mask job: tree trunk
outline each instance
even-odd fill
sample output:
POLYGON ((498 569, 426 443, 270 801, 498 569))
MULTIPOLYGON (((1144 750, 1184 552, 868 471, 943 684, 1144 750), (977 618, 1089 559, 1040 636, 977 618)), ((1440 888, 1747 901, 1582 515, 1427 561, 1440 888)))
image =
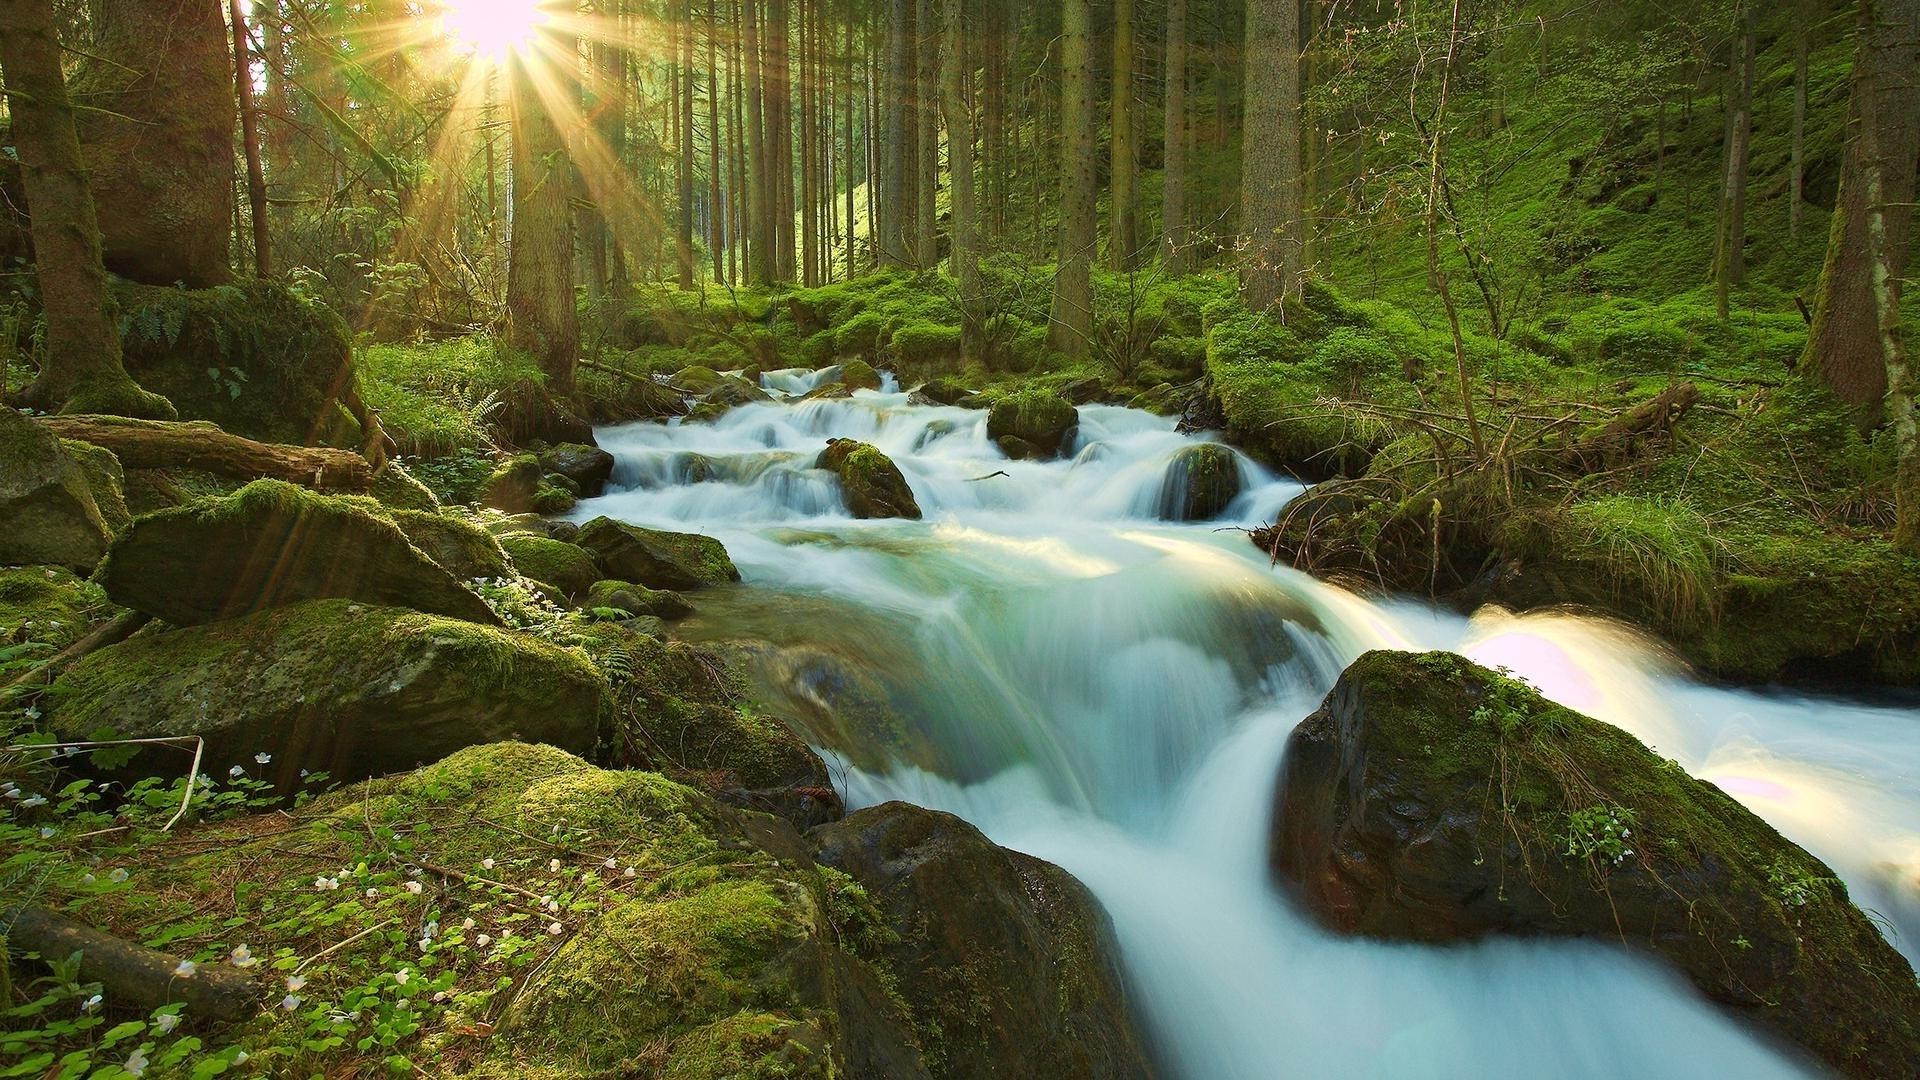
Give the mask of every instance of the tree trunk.
POLYGON ((234 47, 234 90, 240 119, 247 172, 247 182, 255 277, 263 278, 272 276, 271 245, 257 103, 253 85, 251 54, 248 44, 248 34, 241 0, 229 0, 229 11, 234 47))
POLYGON ((770 284, 775 278, 772 183, 769 144, 767 100, 764 91, 764 69, 760 47, 757 10, 760 0, 743 0, 744 17, 749 155, 751 169, 749 223, 749 276, 755 284, 770 284))
POLYGON ((1296 0, 1248 0, 1246 7, 1245 106, 1241 193, 1240 274, 1243 298, 1252 308, 1265 311, 1301 287, 1302 254, 1299 228, 1301 212, 1299 73, 1299 14, 1296 0))
POLYGON ((1187 149, 1187 0, 1168 0, 1165 53, 1164 157, 1162 210, 1164 241, 1163 261, 1168 272, 1175 275, 1185 274, 1190 266, 1186 221, 1187 149))
POLYGON ((677 208, 676 243, 678 284, 681 289, 692 289, 695 283, 694 216, 694 173, 697 150, 694 137, 695 52, 691 0, 679 0, 674 23, 678 55, 675 137, 676 145, 676 204, 677 208))
MULTIPOLYGON (((512 178, 507 303, 510 343, 533 354, 547 377, 546 389, 551 395, 571 395, 580 342, 574 296, 570 161, 555 118, 542 99, 541 82, 554 94, 570 93, 575 73, 558 70, 548 57, 573 57, 574 46, 549 25, 541 27, 541 48, 512 53, 509 59, 512 143, 510 169, 512 178)), ((542 7, 557 7, 557 0, 548 0, 542 7)))
POLYGON ((942 54, 941 103, 947 127, 951 184, 950 212, 951 216, 952 266, 959 294, 962 320, 962 362, 981 360, 983 338, 979 306, 980 294, 973 152, 974 137, 971 104, 965 95, 965 75, 968 68, 963 0, 944 0, 944 28, 942 54))
POLYGON ((172 418, 171 403, 140 388, 124 370, 118 328, 107 292, 100 232, 61 67, 61 52, 51 0, 0 0, 0 66, 12 119, 12 138, 19 158, 46 329, 46 355, 37 377, 23 395, 24 403, 44 411, 110 412, 135 416, 172 418))
POLYGON ((938 264, 937 214, 937 191, 939 162, 938 65, 939 33, 936 28, 934 0, 917 0, 916 19, 917 39, 913 99, 916 105, 917 154, 914 172, 916 187, 913 250, 914 264, 921 269, 929 269, 938 264))
POLYGON ((149 284, 207 287, 230 281, 229 248, 233 213, 232 168, 233 164, 234 70, 230 60, 225 20, 218 0, 99 0, 92 54, 74 68, 73 100, 81 106, 76 123, 88 166, 94 203, 113 209, 102 222, 104 264, 114 273, 149 284))
POLYGON ((1863 432, 1879 425, 1888 393, 1888 357, 1874 278, 1876 262, 1886 269, 1885 299, 1898 306, 1908 253, 1915 185, 1915 159, 1920 156, 1920 85, 1911 75, 1920 68, 1920 0, 1863 0, 1859 9, 1860 32, 1846 146, 1836 204, 1806 352, 1798 370, 1822 379, 1849 406, 1863 432), (1868 165, 1877 163, 1879 199, 1870 198, 1868 165), (1877 209, 1879 238, 1872 237, 1877 209))
POLYGON ((725 282, 726 215, 722 198, 722 139, 719 102, 720 92, 719 69, 717 61, 718 0, 709 0, 706 23, 706 57, 710 219, 709 238, 713 280, 718 283, 725 282))
MULTIPOLYGON (((225 432, 208 422, 174 423, 100 415, 60 415, 35 419, 61 438, 86 442, 112 450, 125 469, 189 468, 239 479, 274 478, 326 491, 366 491, 373 485, 374 469, 366 457, 348 450, 263 443, 225 432)), ((20 0, 0 0, 0 12, 9 4, 20 0)))
POLYGON ((1061 45, 1060 238, 1050 317, 1049 340, 1053 347, 1072 356, 1084 356, 1090 342, 1092 330, 1091 264, 1098 238, 1095 217, 1095 153, 1092 38, 1090 0, 1063 0, 1061 45))
POLYGON ((1715 276, 1717 312, 1723 321, 1730 315, 1730 290, 1745 280, 1745 203, 1752 123, 1751 113, 1756 49, 1752 0, 1743 0, 1736 19, 1739 29, 1729 74, 1729 114, 1715 276))
POLYGON ((1134 125, 1133 77, 1135 65, 1134 0, 1115 0, 1111 108, 1111 209, 1107 265, 1113 269, 1124 270, 1132 267, 1139 248, 1136 187, 1138 154, 1134 125))
POLYGON ((909 231, 914 224, 913 197, 918 188, 914 176, 918 150, 911 145, 913 103, 911 99, 914 52, 912 45, 913 0, 890 0, 886 32, 886 59, 883 76, 890 90, 881 102, 884 118, 884 133, 881 140, 879 177, 882 189, 877 208, 879 217, 878 254, 881 265, 897 267, 911 265, 909 231))
POLYGON ((1809 35, 1807 20, 1811 13, 1803 2, 1800 6, 1801 19, 1796 21, 1793 105, 1789 174, 1789 239, 1798 240, 1803 216, 1805 163, 1804 152, 1807 107, 1809 35))

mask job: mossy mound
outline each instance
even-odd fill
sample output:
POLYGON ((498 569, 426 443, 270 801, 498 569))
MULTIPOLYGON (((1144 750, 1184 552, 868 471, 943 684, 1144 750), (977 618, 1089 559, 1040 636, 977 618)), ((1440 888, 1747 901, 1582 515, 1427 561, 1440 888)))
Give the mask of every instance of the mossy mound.
POLYGON ((402 510, 433 511, 441 508, 441 501, 435 491, 397 462, 390 462, 376 477, 368 494, 384 506, 402 510))
MULTIPOLYGON (((1363 474, 1373 454, 1393 438, 1391 425, 1366 411, 1342 405, 1336 400, 1337 390, 1347 389, 1310 361, 1317 355, 1295 330, 1268 316, 1240 312, 1214 326, 1207 339, 1205 369, 1230 441, 1276 467, 1307 479, 1363 474)), ((1351 388, 1391 386, 1390 380, 1355 381, 1351 388)))
POLYGON ((197 290, 126 284, 117 285, 126 371, 143 386, 172 400, 182 419, 211 420, 227 431, 263 441, 301 445, 342 443, 349 426, 337 405, 355 384, 350 335, 345 322, 323 304, 300 296, 282 283, 254 280, 197 290))
POLYGON ((521 533, 503 536, 499 542, 519 572, 528 577, 554 587, 570 599, 583 596, 602 576, 592 554, 579 546, 550 538, 521 533))
POLYGON ((784 822, 732 809, 655 773, 603 771, 553 747, 508 742, 468 748, 416 772, 335 791, 282 815, 246 817, 141 837, 124 885, 47 896, 94 923, 211 965, 244 943, 277 985, 298 964, 298 999, 207 1035, 208 1049, 238 1044, 265 1075, 375 1075, 402 1054, 415 1068, 488 1077, 642 1076, 697 1080, 749 1077, 985 1080, 1029 1065, 1039 1076, 1146 1076, 1148 1070, 1110 969, 1111 943, 1096 905, 1060 870, 989 844, 968 826, 925 811, 878 810, 835 836, 836 857, 855 854, 870 836, 883 856, 870 883, 813 860, 813 845, 784 822), (935 989, 951 977, 966 996, 941 1011, 904 999, 899 988, 935 989), (958 898, 918 887, 927 881, 978 882, 958 898))
POLYGON ((542 488, 544 472, 537 457, 531 453, 515 455, 500 463, 479 487, 478 500, 482 505, 511 513, 524 513, 533 511, 536 498, 542 488))
MULTIPOLYGON (((81 740, 104 728, 135 738, 199 735, 205 740, 204 769, 251 768, 255 754, 270 754, 274 767, 266 773, 284 791, 296 790, 302 769, 351 780, 401 771, 477 743, 522 736, 588 754, 599 746, 605 682, 586 658, 525 635, 436 616, 337 599, 306 602, 200 627, 142 633, 84 658, 56 680, 50 693, 50 730, 81 740)), ((178 768, 174 756, 150 749, 130 768, 163 772, 178 768)))
POLYGON ((116 609, 108 603, 99 587, 58 566, 23 566, 0 568, 0 647, 37 643, 44 648, 42 658, 82 637, 93 623, 116 609))
POLYGON ((1293 732, 1281 771, 1271 855, 1279 878, 1301 904, 1334 929, 1382 938, 1447 941, 1498 934, 1592 937, 1653 952, 1678 968, 1707 996, 1742 1018, 1797 1043, 1843 1074, 1858 1076, 1913 1075, 1920 1067, 1920 992, 1910 966, 1854 904, 1831 870, 1715 787, 1694 779, 1622 731, 1549 702, 1531 688, 1447 653, 1371 652, 1350 665, 1320 709, 1293 732))
POLYGON ((856 358, 845 361, 841 365, 836 379, 851 390, 863 389, 870 390, 879 390, 882 384, 880 375, 871 365, 862 360, 856 358))
POLYGON ((51 432, 14 410, 0 405, 0 565, 54 564, 84 571, 92 568, 107 548, 112 531, 91 490, 87 468, 51 432))
POLYGON ((643 528, 598 516, 582 526, 575 542, 593 553, 605 576, 660 589, 691 590, 740 580, 740 574, 720 542, 707 536, 643 528))
POLYGON ((61 439, 60 444, 79 466, 87 481, 89 491, 108 529, 116 534, 130 524, 132 516, 125 498, 125 472, 117 456, 110 450, 93 444, 69 439, 61 439))
POLYGON ((466 519, 451 513, 396 509, 385 512, 413 546, 463 582, 510 576, 511 568, 501 542, 486 530, 466 519))
POLYGON ((1057 457, 1068 450, 1078 426, 1078 416, 1074 406, 1057 396, 1040 390, 1025 390, 995 400, 989 409, 986 434, 1008 457, 1016 459, 1048 459, 1057 457))
POLYGON ((230 496, 210 498, 140 517, 113 544, 96 575, 114 601, 180 625, 200 624, 308 599, 338 597, 409 608, 494 625, 498 619, 478 596, 409 542, 399 526, 364 500, 330 498, 281 481, 259 480, 230 496))
POLYGON ((564 443, 539 452, 539 461, 544 473, 560 475, 573 483, 576 495, 589 498, 599 495, 613 472, 615 460, 611 454, 595 446, 573 443, 564 443))
POLYGON ((912 490, 894 462, 881 451, 869 444, 850 439, 830 439, 825 450, 816 458, 815 466, 833 473, 838 480, 842 499, 849 513, 856 518, 904 518, 918 520, 922 515, 912 490))

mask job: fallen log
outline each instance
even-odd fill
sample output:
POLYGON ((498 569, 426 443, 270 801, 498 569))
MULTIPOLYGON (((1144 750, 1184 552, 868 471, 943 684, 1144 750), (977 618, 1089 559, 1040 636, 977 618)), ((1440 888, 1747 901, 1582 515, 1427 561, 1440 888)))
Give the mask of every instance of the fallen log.
POLYGON ((103 415, 53 415, 34 418, 60 437, 91 443, 113 451, 127 469, 186 467, 238 478, 274 478, 326 491, 365 491, 373 485, 376 471, 364 456, 345 450, 263 443, 225 432, 211 423, 150 421, 103 415))
POLYGON ((1692 381, 1683 381, 1670 385, 1652 398, 1619 415, 1597 432, 1568 446, 1563 453, 1563 460, 1568 467, 1584 472, 1591 472, 1610 467, 1633 455, 1646 440, 1669 433, 1678 421, 1698 400, 1698 389, 1692 381))
POLYGON ((103 996, 110 1005, 146 1012, 168 1003, 185 1003, 187 1016, 223 1020, 245 1019, 259 1009, 265 985, 233 967, 210 965, 199 967, 185 964, 181 958, 146 947, 37 906, 24 905, 0 915, 0 926, 13 950, 36 953, 45 961, 61 960, 80 952, 79 980, 101 983, 103 996))

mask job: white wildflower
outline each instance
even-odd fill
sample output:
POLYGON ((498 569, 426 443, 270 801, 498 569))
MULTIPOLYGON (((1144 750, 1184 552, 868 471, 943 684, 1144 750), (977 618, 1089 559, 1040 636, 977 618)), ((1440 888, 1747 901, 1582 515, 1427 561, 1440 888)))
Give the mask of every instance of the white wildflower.
POLYGON ((291 993, 297 992, 304 988, 307 982, 306 977, 296 974, 287 976, 285 981, 286 989, 291 993))
POLYGON ((153 1026, 155 1034, 163 1036, 172 1032, 182 1022, 179 1013, 166 1013, 155 1018, 153 1026))
POLYGON ((110 872, 109 879, 113 882, 118 883, 126 881, 129 876, 128 871, 123 868, 117 868, 110 872))
POLYGON ((135 1048, 121 1067, 128 1073, 134 1076, 142 1076, 150 1063, 142 1048, 135 1048))
POLYGON ((562 923, 555 921, 549 924, 547 928, 549 935, 559 936, 564 930, 562 923))
POLYGON ((245 771, 243 767, 239 765, 233 765, 229 771, 229 777, 237 779, 244 775, 245 771))
POLYGON ((423 893, 423 886, 420 882, 410 880, 405 882, 403 887, 411 894, 417 895, 423 893))
POLYGON ((244 942, 234 948, 230 954, 230 961, 234 966, 242 968, 250 967, 258 963, 257 958, 252 955, 248 946, 244 942))
POLYGON ((82 1002, 81 1007, 83 1011, 91 1012, 98 1008, 103 1000, 102 995, 96 993, 82 1002))
POLYGON ((292 994, 288 994, 283 999, 281 1003, 282 1009, 289 1012, 296 1010, 303 1003, 303 998, 298 995, 292 994))
POLYGON ((492 943, 492 939, 490 935, 483 933, 476 938, 476 944, 484 949, 492 943))
POLYGON ((173 974, 178 977, 189 977, 193 975, 197 969, 197 964, 193 961, 189 959, 183 959, 178 964, 174 970, 173 974))
POLYGON ((254 755, 255 762, 262 765, 268 764, 271 760, 271 755, 265 752, 261 752, 254 755))
POLYGON ((550 872, 558 872, 561 868, 561 860, 554 858, 549 861, 548 867, 550 872))
POLYGON ((46 805, 48 801, 43 795, 35 794, 23 801, 23 807, 31 808, 35 808, 46 805))
POLYGON ((492 857, 487 857, 482 860, 481 864, 482 868, 490 871, 495 867, 496 863, 492 857))

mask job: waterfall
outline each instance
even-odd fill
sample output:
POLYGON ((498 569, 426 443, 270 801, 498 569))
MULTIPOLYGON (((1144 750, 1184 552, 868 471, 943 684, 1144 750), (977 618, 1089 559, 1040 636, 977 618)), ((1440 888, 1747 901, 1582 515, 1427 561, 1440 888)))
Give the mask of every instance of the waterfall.
POLYGON ((1168 419, 1110 406, 1083 406, 1076 446, 1058 462, 1009 462, 986 439, 984 412, 911 403, 895 384, 840 399, 796 400, 820 381, 810 372, 773 372, 762 378, 777 400, 735 409, 713 423, 630 424, 598 433, 618 462, 610 492, 573 512, 709 533, 725 541, 746 581, 736 591, 708 593, 682 632, 693 639, 752 638, 819 649, 860 666, 911 726, 912 752, 820 745, 854 807, 897 798, 962 814, 999 842, 1056 862, 1082 878, 1114 918, 1124 968, 1168 1073, 1182 1078, 1800 1075, 1803 1068, 1724 1016, 1661 965, 1601 944, 1507 940, 1444 948, 1338 938, 1292 911, 1272 887, 1264 861, 1276 771, 1289 729, 1314 709, 1346 663, 1370 647, 1445 648, 1516 671, 1562 702, 1620 726, 1725 790, 1834 867, 1908 958, 1920 958, 1920 781, 1920 718, 1910 706, 1699 685, 1650 641, 1609 623, 1559 614, 1460 616, 1411 602, 1371 603, 1269 562, 1238 530, 1270 519, 1301 487, 1240 457, 1240 492, 1215 521, 1161 521, 1175 456, 1195 443, 1168 419), (829 436, 866 440, 893 457, 922 506, 924 521, 853 521, 840 505, 836 479, 811 465, 829 436))

